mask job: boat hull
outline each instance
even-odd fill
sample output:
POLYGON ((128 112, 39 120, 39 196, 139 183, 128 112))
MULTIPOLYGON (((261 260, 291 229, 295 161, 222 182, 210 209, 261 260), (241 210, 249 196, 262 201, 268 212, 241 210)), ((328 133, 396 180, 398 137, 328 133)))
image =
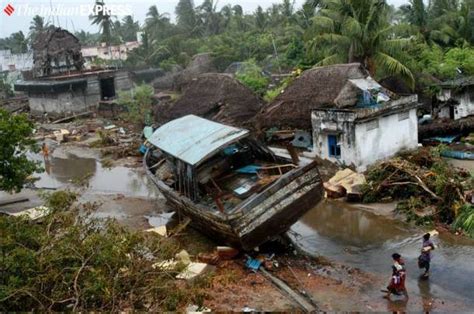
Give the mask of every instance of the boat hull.
POLYGON ((250 250, 287 231, 298 219, 322 200, 324 191, 322 183, 316 164, 312 163, 294 170, 286 174, 264 190, 244 201, 231 214, 224 214, 210 210, 199 204, 194 203, 188 198, 181 195, 161 181, 156 178, 146 166, 146 156, 144 164, 149 177, 166 199, 171 207, 180 215, 190 217, 191 225, 214 240, 245 250, 250 250))

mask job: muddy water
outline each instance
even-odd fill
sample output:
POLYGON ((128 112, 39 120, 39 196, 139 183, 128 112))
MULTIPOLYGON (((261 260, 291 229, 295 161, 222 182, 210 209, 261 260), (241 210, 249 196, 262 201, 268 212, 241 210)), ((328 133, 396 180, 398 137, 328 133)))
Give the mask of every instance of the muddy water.
POLYGON ((90 155, 81 156, 76 152, 64 152, 66 153, 56 154, 51 157, 49 162, 44 162, 41 156, 33 155, 32 159, 41 160, 45 172, 35 175, 40 178, 34 185, 39 188, 59 188, 72 183, 80 181, 87 177, 91 177, 85 181, 89 184, 87 190, 95 193, 114 194, 120 193, 128 196, 147 197, 157 197, 157 191, 141 169, 132 169, 125 167, 104 168, 98 159, 90 155))
POLYGON ((351 207, 344 203, 335 201, 324 201, 308 213, 294 225, 289 233, 296 245, 310 255, 321 255, 345 264, 365 270, 390 276, 391 254, 398 251, 406 259, 408 274, 407 288, 410 294, 425 299, 453 300, 474 306, 474 240, 458 237, 448 234, 444 234, 434 237, 434 241, 438 248, 433 253, 431 271, 432 277, 428 280, 419 280, 418 276, 421 272, 417 267, 417 258, 420 252, 421 240, 424 231, 399 221, 367 211, 351 207))

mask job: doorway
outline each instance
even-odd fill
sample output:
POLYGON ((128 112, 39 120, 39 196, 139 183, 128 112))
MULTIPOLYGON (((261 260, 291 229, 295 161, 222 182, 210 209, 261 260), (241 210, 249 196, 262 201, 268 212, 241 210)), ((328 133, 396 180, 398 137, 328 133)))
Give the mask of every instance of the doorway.
POLYGON ((114 77, 108 77, 110 78, 106 78, 100 79, 101 101, 102 100, 108 100, 114 98, 116 95, 114 80, 114 77))

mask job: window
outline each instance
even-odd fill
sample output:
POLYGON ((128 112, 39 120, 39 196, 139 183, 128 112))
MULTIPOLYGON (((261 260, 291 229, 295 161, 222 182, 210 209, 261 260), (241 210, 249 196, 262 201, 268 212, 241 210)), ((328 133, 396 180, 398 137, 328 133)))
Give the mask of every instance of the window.
POLYGON ((398 114, 398 121, 402 121, 408 119, 409 117, 409 111, 405 111, 407 112, 402 112, 398 114))
POLYGON ((375 129, 377 129, 379 126, 378 119, 373 119, 375 120, 372 120, 368 122, 367 122, 366 126, 366 130, 369 131, 375 129))
POLYGON ((338 141, 338 137, 335 135, 328 135, 328 146, 329 156, 331 157, 340 158, 341 156, 341 149, 340 145, 338 141))

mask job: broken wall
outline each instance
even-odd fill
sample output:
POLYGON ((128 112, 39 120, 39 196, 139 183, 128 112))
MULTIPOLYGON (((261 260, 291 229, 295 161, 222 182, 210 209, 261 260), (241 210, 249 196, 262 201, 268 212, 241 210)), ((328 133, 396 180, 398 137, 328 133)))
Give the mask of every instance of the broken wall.
POLYGON ((337 163, 342 163, 349 165, 356 162, 357 158, 355 144, 355 122, 356 116, 354 112, 338 110, 314 110, 311 115, 313 130, 313 149, 315 154, 321 158, 337 163), (329 155, 328 135, 336 135, 341 148, 341 158, 336 158, 329 155))

